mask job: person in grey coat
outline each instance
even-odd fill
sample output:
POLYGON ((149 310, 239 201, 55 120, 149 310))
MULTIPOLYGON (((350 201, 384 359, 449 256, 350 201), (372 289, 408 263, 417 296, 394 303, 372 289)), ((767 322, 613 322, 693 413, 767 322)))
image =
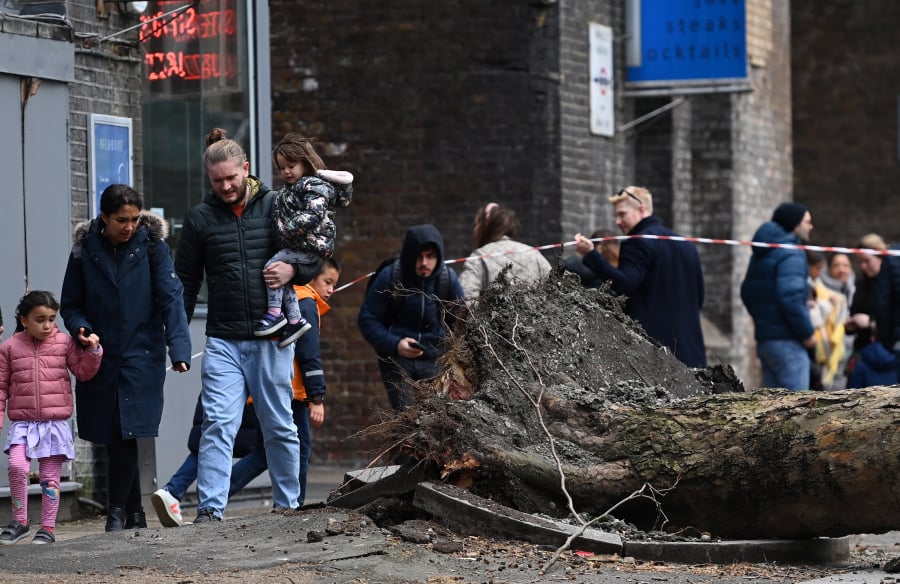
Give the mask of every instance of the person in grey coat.
POLYGON ((467 298, 475 298, 494 281, 503 269, 509 267, 508 275, 510 279, 521 283, 532 284, 546 278, 551 273, 551 266, 540 252, 527 244, 516 241, 519 225, 515 212, 509 208, 492 202, 481 208, 476 215, 474 226, 474 241, 476 248, 467 260, 460 275, 460 280, 467 298))

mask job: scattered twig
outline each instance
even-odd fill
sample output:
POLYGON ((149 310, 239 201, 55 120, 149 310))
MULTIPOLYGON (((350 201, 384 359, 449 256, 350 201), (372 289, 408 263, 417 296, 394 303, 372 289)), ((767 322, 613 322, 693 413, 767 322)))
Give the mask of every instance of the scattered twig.
POLYGON ((484 339, 484 347, 493 357, 499 366, 520 392, 531 404, 534 409, 541 427, 548 440, 551 453, 559 473, 561 490, 566 498, 570 513, 581 525, 555 552, 539 573, 543 575, 560 558, 562 553, 569 549, 573 541, 582 535, 591 525, 608 516, 625 503, 635 499, 643 498, 652 500, 663 520, 662 525, 667 523, 668 519, 662 509, 658 497, 673 489, 677 483, 668 489, 660 490, 647 483, 627 497, 618 502, 601 515, 589 521, 585 521, 576 510, 571 496, 566 487, 566 476, 556 448, 555 440, 544 420, 541 405, 545 387, 543 380, 528 351, 522 348, 515 339, 517 329, 519 325, 517 315, 512 330, 512 338, 508 339, 482 325, 478 327, 484 339), (540 388, 537 398, 532 396, 509 370, 492 345, 488 333, 493 333, 523 355, 535 377, 540 388))
POLYGON ((645 483, 642 487, 634 492, 611 507, 602 514, 587 522, 583 522, 581 526, 572 534, 567 539, 562 546, 555 551, 553 555, 541 569, 538 574, 544 575, 555 562, 560 558, 562 553, 569 549, 573 541, 584 533, 586 529, 600 520, 610 515, 619 507, 629 501, 641 498, 650 499, 656 507, 658 512, 664 518, 663 526, 669 521, 662 510, 661 505, 657 498, 657 494, 663 496, 677 485, 677 482, 667 489, 661 490, 654 488, 649 483, 645 483))

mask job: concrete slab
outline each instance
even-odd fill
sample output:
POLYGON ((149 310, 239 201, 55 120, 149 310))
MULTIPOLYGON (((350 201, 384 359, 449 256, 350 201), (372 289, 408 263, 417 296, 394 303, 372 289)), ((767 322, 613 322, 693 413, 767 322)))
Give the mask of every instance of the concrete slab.
MULTIPOLYGON (((439 518, 450 528, 459 533, 509 538, 532 543, 560 546, 577 530, 574 526, 520 512, 474 495, 468 491, 451 486, 423 482, 416 487, 413 505, 439 518)), ((608 554, 622 554, 622 541, 620 536, 588 528, 582 535, 573 541, 572 549, 608 554)))
POLYGON ((848 537, 804 540, 741 540, 710 542, 669 542, 647 541, 626 541, 624 545, 624 554, 638 559, 689 564, 709 563, 716 564, 730 564, 738 562, 757 563, 803 564, 826 565, 841 565, 850 562, 850 545, 848 537))
POLYGON ((377 482, 394 474, 403 466, 399 465, 390 465, 388 466, 380 466, 350 471, 345 474, 343 482, 341 486, 348 492, 359 488, 369 484, 377 482))
POLYGON ((391 497, 406 494, 415 490, 417 483, 434 478, 434 469, 428 464, 410 464, 401 467, 377 481, 366 484, 361 487, 327 501, 328 506, 351 509, 355 509, 382 497, 391 497))

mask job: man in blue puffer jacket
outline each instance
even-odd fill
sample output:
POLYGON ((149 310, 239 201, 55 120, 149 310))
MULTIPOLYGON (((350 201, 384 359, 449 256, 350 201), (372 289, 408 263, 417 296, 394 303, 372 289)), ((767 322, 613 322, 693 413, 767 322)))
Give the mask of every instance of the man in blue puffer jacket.
MULTIPOLYGON (((763 368, 764 386, 769 387, 785 388, 796 391, 809 389, 809 377, 810 363, 807 348, 814 346, 814 331, 807 302, 809 292, 807 283, 808 267, 804 250, 784 248, 754 247, 746 275, 741 287, 741 298, 754 321, 757 352, 763 368)), ((753 241, 776 244, 798 244, 807 240, 813 227, 810 213, 803 205, 796 203, 784 203, 775 210, 771 220, 763 224, 753 236, 753 241)))
POLYGON ((414 380, 426 379, 437 374, 436 358, 442 353, 441 343, 446 333, 443 320, 444 312, 438 304, 438 299, 450 302, 464 298, 464 291, 455 273, 444 264, 443 238, 437 228, 429 223, 411 227, 406 233, 399 258, 399 282, 394 282, 394 271, 390 264, 375 275, 359 314, 358 323, 361 333, 378 354, 380 371, 392 408, 399 411, 415 403, 413 389, 404 381, 407 376, 414 380), (447 283, 448 292, 442 293, 440 283, 442 279, 447 283))

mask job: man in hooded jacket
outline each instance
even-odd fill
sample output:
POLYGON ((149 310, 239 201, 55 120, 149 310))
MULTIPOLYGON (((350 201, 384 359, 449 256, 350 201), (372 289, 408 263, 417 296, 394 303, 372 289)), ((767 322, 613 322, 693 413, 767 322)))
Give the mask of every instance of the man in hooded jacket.
POLYGON ((439 304, 442 300, 450 302, 464 298, 464 292, 455 273, 444 264, 443 239, 438 229, 430 223, 411 227, 406 233, 399 258, 399 282, 394 282, 395 271, 390 264, 378 272, 368 290, 358 317, 358 325, 366 341, 373 346, 379 358, 379 368, 392 408, 399 411, 414 403, 414 391, 405 379, 419 380, 435 376, 437 372, 436 359, 442 353, 441 342, 446 335, 444 311, 439 304), (448 299, 440 291, 442 278, 448 280, 448 299))
MULTIPOLYGON (((805 252, 799 249, 772 247, 754 247, 746 275, 741 287, 741 299, 754 321, 757 353, 762 364, 764 387, 784 388, 796 391, 809 389, 810 360, 807 348, 815 345, 814 329, 807 304, 808 292, 808 267, 805 252)), ((774 212, 771 220, 763 224, 753 236, 753 241, 776 244, 798 244, 808 240, 813 227, 809 211, 800 203, 783 203, 774 212)))

